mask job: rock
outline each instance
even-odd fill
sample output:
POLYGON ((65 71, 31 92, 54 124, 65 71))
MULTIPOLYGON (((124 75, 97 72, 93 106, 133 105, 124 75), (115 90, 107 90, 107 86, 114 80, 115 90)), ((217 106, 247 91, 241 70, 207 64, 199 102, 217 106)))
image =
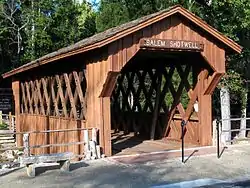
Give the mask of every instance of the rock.
POLYGON ((6 158, 12 160, 16 159, 15 158, 14 152, 12 150, 8 150, 3 153, 1 155, 2 158, 6 158))
POLYGON ((7 169, 11 168, 11 165, 9 164, 4 164, 3 166, 2 164, 2 169, 7 169))
POLYGON ((16 156, 21 156, 25 153, 22 151, 20 151, 18 150, 16 154, 18 155, 16 156))
POLYGON ((103 155, 102 153, 101 158, 105 158, 106 157, 104 153, 103 155))
POLYGON ((250 139, 248 138, 237 138, 239 139, 234 139, 233 142, 235 144, 249 144, 250 143, 250 139))

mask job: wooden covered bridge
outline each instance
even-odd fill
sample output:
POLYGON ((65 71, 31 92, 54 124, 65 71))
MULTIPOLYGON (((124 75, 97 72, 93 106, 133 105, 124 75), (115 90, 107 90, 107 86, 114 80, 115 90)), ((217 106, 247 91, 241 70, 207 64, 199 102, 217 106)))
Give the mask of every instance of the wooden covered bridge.
MULTIPOLYGON (((152 139, 181 140, 181 128, 180 124, 182 120, 187 121, 185 136, 185 142, 203 146, 210 145, 212 141, 212 109, 211 96, 218 83, 225 72, 225 53, 241 53, 241 47, 233 41, 220 33, 189 11, 178 5, 170 8, 141 18, 95 35, 70 46, 64 48, 3 74, 4 78, 11 77, 15 103, 16 127, 17 131, 41 130, 75 128, 89 128, 96 127, 99 131, 99 141, 104 153, 108 156, 112 155, 111 130, 122 131, 126 134, 132 132, 146 139, 152 139)), ((30 142, 44 144, 49 143, 77 141, 82 139, 81 132, 35 136, 30 142)), ((69 150, 80 153, 80 148, 61 147, 38 152, 55 152, 69 150)))

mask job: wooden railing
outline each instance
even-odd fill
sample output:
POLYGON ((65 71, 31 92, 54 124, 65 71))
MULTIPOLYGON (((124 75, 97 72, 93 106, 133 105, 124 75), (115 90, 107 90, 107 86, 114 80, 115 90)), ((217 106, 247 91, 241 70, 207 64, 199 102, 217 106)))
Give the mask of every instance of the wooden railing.
MULTIPOLYGON (((75 151, 75 156, 77 157, 89 159, 94 159, 101 158, 101 152, 100 147, 98 143, 98 129, 94 128, 90 129, 83 128, 80 128, 76 129, 69 129, 53 130, 35 131, 23 132, 19 132, 5 131, 4 135, 22 135, 23 139, 23 144, 24 145, 20 146, 5 148, 0 148, 0 153, 1 151, 12 150, 21 150, 24 152, 24 156, 28 156, 32 155, 32 152, 36 149, 56 147, 66 147, 65 149, 71 149, 67 147, 69 146, 73 146, 78 147, 77 151, 73 149, 75 151), (57 133, 68 132, 72 132, 75 131, 83 131, 83 136, 82 141, 77 142, 57 143, 50 144, 32 145, 30 143, 30 135, 33 134, 46 134, 57 133), (76 153, 77 152, 79 148, 80 148, 80 152, 76 153)), ((58 153, 60 152, 55 152, 58 153)))

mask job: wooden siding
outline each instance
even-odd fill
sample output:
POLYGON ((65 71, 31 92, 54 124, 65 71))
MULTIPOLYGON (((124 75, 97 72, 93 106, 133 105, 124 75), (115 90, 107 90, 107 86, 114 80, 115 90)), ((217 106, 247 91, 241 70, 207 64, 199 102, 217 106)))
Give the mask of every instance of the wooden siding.
MULTIPOLYGON (((198 119, 194 118, 194 119, 191 118, 188 122, 186 126, 185 135, 184 139, 186 143, 190 143, 195 145, 199 145, 200 144, 199 137, 199 129, 200 125, 198 119)), ((169 135, 168 135, 167 139, 173 139, 171 140, 181 141, 181 124, 182 118, 178 117, 174 117, 171 122, 169 135)))
MULTIPOLYGON (((100 96, 103 91, 104 85, 112 83, 105 83, 111 72, 120 72, 124 67, 137 53, 140 49, 139 44, 140 39, 149 37, 163 39, 190 40, 199 41, 204 43, 204 51, 201 53, 204 58, 203 62, 197 63, 197 67, 203 66, 202 63, 207 62, 214 72, 223 73, 225 72, 225 51, 222 47, 222 45, 219 41, 215 41, 212 36, 204 34, 202 30, 194 25, 181 15, 174 15, 140 30, 123 38, 113 42, 114 43, 109 44, 103 53, 94 59, 90 60, 87 66, 87 73, 86 77, 87 81, 87 122, 88 126, 100 128, 103 123, 103 118, 101 114, 101 108, 109 110, 110 106, 104 106, 100 96)), ((204 78, 204 85, 200 86, 203 88, 199 91, 202 93, 199 97, 204 104, 206 108, 211 109, 211 103, 209 103, 212 93, 212 89, 208 95, 203 95, 205 89, 209 87, 212 88, 213 80, 211 80, 212 76, 204 78), (208 82, 208 78, 210 78, 210 82, 208 82), (205 99, 208 99, 207 103, 205 99)), ((194 138, 196 143, 198 139, 202 145, 206 145, 210 143, 211 135, 210 137, 211 129, 209 128, 201 128, 201 131, 195 131, 200 139, 194 138), (207 138, 201 138, 201 135, 204 135, 207 130, 207 138)), ((195 125, 199 124, 200 127, 209 127, 211 124, 211 113, 207 113, 207 120, 202 120, 199 117, 199 123, 197 121, 195 125)), ((107 135, 110 125, 111 127, 111 122, 105 122, 106 127, 102 127, 103 133, 100 134, 107 135)), ((103 136, 101 140, 101 147, 105 145, 104 143, 107 138, 103 136)), ((202 107, 200 103, 199 109, 201 109, 201 113, 205 113, 202 107)), ((115 78, 118 74, 113 74, 115 78)), ((168 53, 166 50, 164 53, 168 53)), ((188 64, 190 62, 184 62, 188 64)))
POLYGON ((192 13, 182 7, 177 5, 170 8, 138 19, 133 21, 111 29, 95 35, 87 39, 80 41, 74 45, 64 48, 50 54, 48 54, 32 62, 27 65, 24 65, 7 73, 3 74, 4 79, 5 78, 16 74, 51 62, 85 52, 103 47, 111 43, 127 36, 153 24, 159 22, 164 19, 168 18, 174 15, 181 15, 188 20, 189 23, 194 25, 199 28, 202 29, 202 33, 213 36, 213 38, 217 40, 217 42, 223 44, 223 48, 227 48, 228 50, 232 50, 240 54, 242 47, 213 28, 192 13))
POLYGON ((114 42, 109 45, 108 46, 110 57, 108 58, 109 62, 111 71, 120 71, 134 55, 138 52, 139 48, 139 40, 143 38, 150 38, 169 39, 178 40, 199 41, 204 43, 204 50, 202 54, 211 67, 215 71, 222 73, 226 72, 225 71, 225 51, 220 43, 208 35, 204 35, 201 29, 196 27, 186 19, 180 15, 174 15, 167 18, 125 37, 114 42))
MULTIPOLYGON (((50 116, 36 115, 26 114, 22 114, 18 116, 20 123, 20 127, 19 131, 24 132, 35 131, 56 130, 69 129, 86 128, 85 120, 75 120, 71 119, 54 117, 50 116)), ((30 146, 41 145, 56 144, 60 144, 74 142, 83 142, 83 131, 69 131, 65 132, 41 133, 30 133, 30 146)), ((77 155, 83 155, 83 143, 82 146, 80 145, 61 146, 53 147, 41 148, 37 148, 31 149, 31 154, 35 154, 54 153, 70 151, 77 155)))
MULTIPOLYGON (((175 14, 164 19, 123 36, 113 42, 92 51, 86 58, 79 61, 79 64, 86 65, 86 71, 85 75, 87 86, 85 98, 86 100, 86 113, 84 117, 86 120, 86 128, 98 128, 100 131, 100 145, 107 156, 111 155, 111 108, 110 106, 111 102, 110 98, 118 75, 131 61, 130 60, 143 50, 139 46, 140 39, 145 38, 173 39, 178 40, 199 41, 204 43, 204 50, 201 54, 203 58, 200 62, 195 62, 196 66, 199 71, 196 75, 197 79, 201 80, 197 87, 197 93, 189 92, 191 97, 189 107, 190 110, 194 102, 197 98, 199 102, 199 107, 198 120, 192 122, 189 118, 191 111, 181 113, 189 122, 187 128, 187 135, 186 139, 202 145, 209 145, 211 142, 211 120, 212 116, 211 111, 211 95, 216 85, 225 71, 225 46, 220 40, 209 34, 186 18, 179 14, 175 14), (204 61, 210 66, 210 69, 204 67, 204 61)), ((44 130, 44 127, 51 126, 55 128, 76 127, 77 121, 72 114, 68 120, 49 116, 49 122, 53 123, 49 126, 46 122, 46 116, 41 115, 46 113, 42 111, 39 115, 22 114, 18 117, 17 129, 21 130, 25 129, 44 130)), ((16 108, 16 114, 20 114, 20 85, 19 81, 14 81, 13 86, 16 108)), ((179 133, 177 134, 173 125, 179 129, 180 120, 175 120, 174 118, 170 121, 170 131, 167 136, 178 140, 180 137, 179 133)), ((53 136, 53 140, 48 141, 53 142, 58 139, 68 143, 70 135, 60 136, 61 135, 53 136)), ((75 106, 72 94, 68 86, 68 94, 71 99, 70 104, 70 110, 75 106)), ((48 140, 45 135, 37 140, 37 142, 48 140)), ((63 151, 67 148, 63 148, 55 150, 53 149, 47 152, 56 151, 63 151)), ((64 63, 69 63, 70 58, 74 59, 73 56, 66 58, 64 63)), ((22 112, 26 112, 31 113, 25 109, 25 102, 22 108, 22 112)), ((78 149, 73 147, 69 149, 77 153, 78 149)), ((56 77, 57 71, 49 73, 56 77)), ((45 149, 39 149, 38 153, 45 152, 45 149)), ((41 101, 47 97, 38 96, 41 101)), ((29 81, 25 76, 23 82, 29 81)), ((167 50, 160 52, 168 54, 167 50)), ((58 95, 62 101, 64 97, 58 95)), ((174 117, 174 110, 170 117, 174 117)), ((194 62, 182 62, 187 64, 194 62)), ((74 109, 75 118, 77 116, 74 109)), ((133 62, 135 66, 137 62, 133 62)), ((28 99, 21 99, 24 101, 28 99)))

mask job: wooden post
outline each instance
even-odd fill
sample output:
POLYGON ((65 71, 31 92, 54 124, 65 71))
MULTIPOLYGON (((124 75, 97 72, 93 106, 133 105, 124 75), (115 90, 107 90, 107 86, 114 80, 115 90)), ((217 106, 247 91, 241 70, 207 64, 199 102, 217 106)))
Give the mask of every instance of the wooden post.
POLYGON ((199 138, 200 144, 201 146, 205 146, 212 145, 212 110, 211 105, 212 107, 212 101, 211 96, 210 94, 206 95, 204 93, 206 77, 206 74, 207 70, 202 70, 199 75, 199 81, 200 79, 199 86, 199 92, 198 97, 199 105, 198 110, 199 108, 199 127, 200 125, 199 134, 199 138))
POLYGON ((27 133, 25 134, 23 134, 23 138, 24 148, 24 156, 26 157, 30 156, 29 140, 29 134, 27 133))
POLYGON ((9 113, 9 119, 8 117, 9 121, 9 130, 13 130, 12 124, 13 126, 12 121, 12 115, 10 111, 9 113))
POLYGON ((156 95, 155 106, 154 111, 152 124, 150 138, 152 140, 154 140, 155 136, 155 131, 157 123, 158 116, 159 110, 160 95, 161 93, 161 87, 162 73, 161 75, 159 71, 158 73, 159 74, 158 77, 157 88, 156 95))
MULTIPOLYGON (((17 80, 13 80, 12 83, 12 88, 14 97, 15 107, 16 128, 16 132, 21 132, 20 122, 19 122, 20 106, 20 82, 17 80)), ((22 144, 22 139, 21 135, 16 135, 17 146, 21 146, 22 144)))
POLYGON ((101 143, 101 145, 103 148, 103 152, 105 155, 106 156, 111 156, 112 154, 111 137, 111 116, 110 101, 110 97, 103 97, 101 103, 102 109, 101 107, 102 115, 102 132, 100 129, 100 134, 103 134, 103 141, 101 140, 103 143, 101 143))

